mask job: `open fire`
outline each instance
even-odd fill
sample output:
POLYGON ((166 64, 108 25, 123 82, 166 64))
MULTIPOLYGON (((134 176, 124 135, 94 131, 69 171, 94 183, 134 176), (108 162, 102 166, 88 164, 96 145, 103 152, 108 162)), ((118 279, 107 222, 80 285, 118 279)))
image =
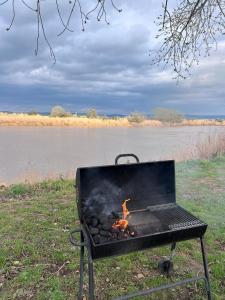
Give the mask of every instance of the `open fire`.
POLYGON ((112 226, 113 228, 117 228, 123 231, 126 229, 128 225, 128 220, 127 222, 126 218, 129 214, 129 210, 127 208, 126 203, 131 200, 129 199, 127 199, 123 202, 122 207, 122 212, 123 216, 122 219, 116 220, 116 221, 112 226))
POLYGON ((130 213, 127 207, 127 202, 131 200, 128 197, 122 204, 122 216, 118 213, 114 211, 109 214, 105 215, 100 213, 98 216, 91 214, 87 207, 84 208, 85 214, 85 219, 88 226, 93 239, 96 244, 101 244, 109 241, 116 240, 128 239, 130 237, 135 237, 137 234, 136 230, 128 223, 127 217, 130 213))

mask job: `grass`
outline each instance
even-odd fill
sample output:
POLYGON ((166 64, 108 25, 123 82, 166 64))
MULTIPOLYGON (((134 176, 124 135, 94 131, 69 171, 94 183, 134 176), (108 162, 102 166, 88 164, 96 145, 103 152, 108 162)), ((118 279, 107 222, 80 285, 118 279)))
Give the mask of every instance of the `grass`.
MULTIPOLYGON (((92 117, 72 115, 67 117, 57 117, 45 116, 36 114, 8 113, 0 113, 0 126, 54 126, 65 127, 69 126, 71 127, 92 128, 115 127, 121 127, 144 126, 152 126, 157 127, 164 126, 168 126, 168 123, 164 123, 160 121, 156 120, 147 119, 145 120, 143 116, 139 115, 135 115, 128 117, 107 118, 98 116, 96 118, 92 117)), ((170 125, 172 126, 225 126, 225 120, 185 120, 181 123, 170 125)))
MULTIPOLYGON (((76 299, 79 276, 79 251, 71 246, 68 240, 69 230, 79 225, 75 202, 75 194, 72 180, 57 180, 55 181, 47 181, 32 185, 15 185, 2 189, 0 193, 1 210, 0 210, 0 300, 22 299, 53 300, 76 299)), ((177 199, 179 203, 209 224, 206 236, 206 241, 214 299, 219 300, 225 299, 225 224, 224 220, 225 202, 225 157, 221 156, 209 161, 193 161, 176 164, 177 192, 177 199)), ((170 278, 159 275, 157 268, 158 261, 164 256, 169 255, 169 247, 162 247, 114 258, 95 261, 96 285, 96 291, 97 299, 104 300, 132 291, 188 277, 194 274, 202 274, 200 247, 196 240, 183 242, 178 244, 177 254, 174 259, 175 269, 170 278), (142 274, 144 278, 138 279, 137 274, 142 274)), ((205 299, 203 285, 190 284, 189 286, 171 290, 163 293, 158 293, 145 299, 192 299, 196 300, 205 299)), ((84 289, 87 291, 87 280, 84 289)), ((138 296, 135 300, 142 299, 138 296)))

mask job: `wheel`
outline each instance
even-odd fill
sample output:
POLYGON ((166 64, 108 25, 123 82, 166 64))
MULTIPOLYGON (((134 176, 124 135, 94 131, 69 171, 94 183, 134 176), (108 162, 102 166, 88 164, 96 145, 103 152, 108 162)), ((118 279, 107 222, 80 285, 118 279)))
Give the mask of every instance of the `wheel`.
POLYGON ((173 270, 173 262, 169 260, 163 260, 159 262, 158 267, 161 274, 165 274, 169 275, 173 270))

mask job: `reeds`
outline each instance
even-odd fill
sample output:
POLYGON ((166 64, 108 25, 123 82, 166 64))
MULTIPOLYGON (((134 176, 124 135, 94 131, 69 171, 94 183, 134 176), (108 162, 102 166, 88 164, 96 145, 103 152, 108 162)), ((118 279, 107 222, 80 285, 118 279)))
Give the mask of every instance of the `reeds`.
MULTIPOLYGON (((99 117, 95 118, 89 118, 85 116, 79 116, 73 115, 69 117, 54 117, 38 115, 19 114, 15 113, 10 114, 4 113, 0 113, 0 126, 43 126, 76 127, 98 128, 105 127, 131 127, 137 125, 136 123, 131 124, 126 117, 113 119, 111 118, 103 118, 99 117)), ((152 120, 146 120, 137 126, 160 126, 161 122, 152 120)))
POLYGON ((190 120, 186 119, 182 121, 182 125, 187 126, 225 126, 225 120, 220 120, 214 119, 216 120, 202 119, 196 119, 190 120))
MULTIPOLYGON (((90 118, 86 116, 81 116, 73 115, 66 117, 57 117, 45 116, 37 114, 36 115, 17 113, 0 113, 0 126, 41 126, 78 127, 100 128, 103 127, 128 127, 141 126, 139 127, 147 126, 160 127, 165 126, 169 126, 171 124, 161 122, 161 121, 149 119, 144 120, 135 122, 135 120, 132 122, 129 121, 129 117, 124 117, 110 118, 97 116, 96 118, 90 118)), ((225 120, 208 120, 183 120, 182 123, 172 124, 171 126, 225 126, 225 120)))
POLYGON ((189 146, 184 149, 185 148, 183 148, 175 153, 172 158, 176 160, 177 161, 182 161, 193 160, 197 159, 208 160, 212 158, 217 156, 224 155, 225 153, 225 131, 223 131, 219 132, 209 133, 205 138, 199 139, 196 143, 189 146))

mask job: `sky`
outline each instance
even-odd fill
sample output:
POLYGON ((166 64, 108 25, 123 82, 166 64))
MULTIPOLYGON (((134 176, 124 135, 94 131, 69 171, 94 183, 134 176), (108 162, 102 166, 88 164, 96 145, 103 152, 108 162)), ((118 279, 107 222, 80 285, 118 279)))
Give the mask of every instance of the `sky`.
MULTIPOLYGON (((85 112, 90 108, 94 108, 101 114, 128 114, 136 110, 150 115, 155 107, 164 107, 176 109, 185 114, 208 115, 225 115, 225 41, 220 40, 216 51, 212 50, 211 57, 200 59, 200 64, 191 70, 191 76, 178 84, 173 78, 172 70, 150 65, 149 49, 157 49, 159 43, 155 40, 156 30, 155 19, 161 12, 161 2, 157 0, 114 0, 118 7, 122 7, 122 13, 118 13, 109 7, 109 17, 110 25, 96 21, 96 15, 92 16, 86 25, 85 32, 81 30, 79 15, 74 15, 70 26, 75 32, 66 32, 58 38, 57 34, 63 29, 56 11, 55 1, 40 1, 43 9, 43 18, 46 28, 46 33, 53 48, 57 60, 55 65, 49 54, 49 50, 42 36, 40 37, 39 52, 35 57, 34 52, 36 43, 37 25, 35 13, 23 6, 20 2, 16 3, 16 16, 14 25, 10 31, 5 30, 10 24, 12 12, 10 3, 0 7, 0 111, 28 112, 34 110, 38 112, 49 112, 52 106, 61 105, 68 111, 81 113, 85 112)), ((66 19, 69 5, 65 6, 61 0, 62 16, 66 19)), ((83 1, 84 5, 92 4, 93 0, 83 1)), ((34 1, 26 0, 31 6, 34 1)))

